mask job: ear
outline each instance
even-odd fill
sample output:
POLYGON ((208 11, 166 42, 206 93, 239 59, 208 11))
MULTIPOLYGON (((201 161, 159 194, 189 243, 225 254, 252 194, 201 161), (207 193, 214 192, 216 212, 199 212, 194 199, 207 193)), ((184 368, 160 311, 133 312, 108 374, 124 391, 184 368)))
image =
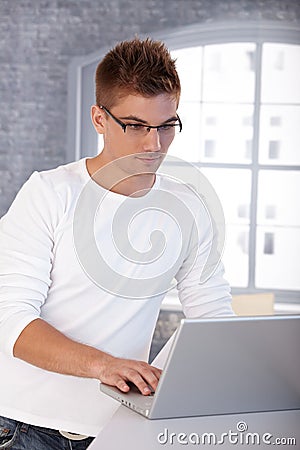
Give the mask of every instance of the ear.
POLYGON ((97 133, 102 134, 104 134, 105 130, 105 119, 106 121, 105 113, 100 107, 96 105, 92 105, 91 110, 91 119, 94 127, 97 133))

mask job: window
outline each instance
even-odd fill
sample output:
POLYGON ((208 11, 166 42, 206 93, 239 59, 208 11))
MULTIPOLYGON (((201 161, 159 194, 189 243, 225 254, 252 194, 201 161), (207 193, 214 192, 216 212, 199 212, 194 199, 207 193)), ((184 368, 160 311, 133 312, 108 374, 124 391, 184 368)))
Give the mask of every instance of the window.
MULTIPOLYGON (((182 94, 179 113, 183 123, 183 132, 175 139, 169 153, 197 164, 213 185, 223 205, 227 227, 226 246, 223 260, 226 268, 226 275, 236 293, 275 291, 277 301, 300 301, 300 268, 298 261, 300 250, 300 212, 298 196, 300 189, 300 85, 298 79, 300 71, 300 41, 299 30, 289 25, 268 22, 257 27, 255 23, 231 24, 194 25, 160 36, 152 36, 166 42, 177 61, 177 66, 182 85, 182 94)), ((89 116, 90 106, 94 101, 94 74, 97 63, 108 49, 104 49, 100 53, 77 59, 70 66, 70 86, 68 160, 96 153, 97 145, 97 136, 91 125, 89 116)))
POLYGON ((198 165, 216 189, 224 209, 227 227, 227 241, 223 258, 228 279, 233 287, 254 290, 263 290, 300 291, 300 268, 297 262, 297 254, 300 250, 300 212, 297 197, 300 190, 300 134, 298 129, 300 122, 300 85, 296 75, 300 70, 300 45, 290 44, 271 44, 267 42, 229 42, 178 49, 172 52, 177 61, 178 72, 182 81, 182 96, 179 112, 183 122, 183 131, 179 139, 171 145, 170 154, 187 159, 198 165), (189 77, 190 67, 194 73, 189 77))

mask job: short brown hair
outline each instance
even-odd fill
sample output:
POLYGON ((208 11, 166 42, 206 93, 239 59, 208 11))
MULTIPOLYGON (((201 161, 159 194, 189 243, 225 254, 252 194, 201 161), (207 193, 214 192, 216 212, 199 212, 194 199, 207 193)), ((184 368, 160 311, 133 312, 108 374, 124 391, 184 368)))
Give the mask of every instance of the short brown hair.
POLYGON ((176 70, 175 63, 164 43, 149 38, 142 40, 136 38, 130 41, 123 41, 110 50, 99 64, 96 70, 95 78, 96 90, 96 102, 98 106, 102 105, 108 108, 114 106, 121 97, 132 94, 136 94, 148 97, 154 96, 165 93, 169 94, 175 98, 178 104, 180 95, 180 81, 176 70))

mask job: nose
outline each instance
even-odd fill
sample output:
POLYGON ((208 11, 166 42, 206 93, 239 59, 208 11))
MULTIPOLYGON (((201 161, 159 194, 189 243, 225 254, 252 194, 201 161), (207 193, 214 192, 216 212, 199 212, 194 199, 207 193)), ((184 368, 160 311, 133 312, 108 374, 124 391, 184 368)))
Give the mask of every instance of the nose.
POLYGON ((160 137, 158 132, 157 129, 153 128, 154 129, 150 129, 150 130, 145 137, 143 143, 143 149, 144 151, 155 152, 159 152, 161 149, 160 137))

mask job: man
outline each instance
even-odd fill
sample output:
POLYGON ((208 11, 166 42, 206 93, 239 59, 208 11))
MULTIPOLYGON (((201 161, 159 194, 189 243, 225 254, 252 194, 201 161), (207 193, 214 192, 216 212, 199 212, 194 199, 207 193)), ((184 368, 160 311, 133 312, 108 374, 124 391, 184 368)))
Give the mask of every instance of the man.
POLYGON ((88 158, 48 171, 33 174, 20 191, 7 214, 1 219, 0 238, 1 249, 0 264, 1 285, 0 296, 0 377, 1 381, 0 414, 0 443, 8 442, 3 448, 44 450, 63 448, 84 449, 116 410, 115 402, 99 392, 99 381, 116 386, 124 392, 129 390, 128 382, 134 383, 144 395, 148 395, 151 388, 156 389, 161 370, 147 364, 150 342, 162 299, 173 278, 177 280, 180 299, 187 317, 231 315, 229 285, 222 279, 223 271, 221 264, 205 283, 199 284, 200 273, 206 259, 211 239, 208 218, 200 207, 195 214, 200 225, 200 234, 194 234, 193 220, 186 220, 181 231, 162 210, 181 197, 183 215, 193 216, 194 200, 181 184, 156 176, 156 171, 164 158, 175 135, 182 127, 177 111, 180 93, 180 84, 174 62, 165 46, 156 41, 135 39, 119 44, 105 56, 96 71, 96 103, 90 111, 96 132, 103 135, 104 145, 102 152, 94 158, 88 158), (101 204, 93 216, 95 230, 89 228, 94 193, 101 204), (129 231, 130 239, 120 241, 120 252, 115 248, 124 229, 129 231), (172 245, 164 247, 160 234, 151 234, 153 230, 160 230, 172 245), (152 202, 157 196, 164 205, 155 211, 152 202), (130 210, 134 212, 128 224, 124 223, 130 210), (158 256, 151 253, 151 243, 154 251, 163 249, 158 256), (197 235, 197 244, 190 238, 197 235), (121 210, 121 220, 115 220, 121 210), (182 234, 181 249, 177 249, 182 234))

